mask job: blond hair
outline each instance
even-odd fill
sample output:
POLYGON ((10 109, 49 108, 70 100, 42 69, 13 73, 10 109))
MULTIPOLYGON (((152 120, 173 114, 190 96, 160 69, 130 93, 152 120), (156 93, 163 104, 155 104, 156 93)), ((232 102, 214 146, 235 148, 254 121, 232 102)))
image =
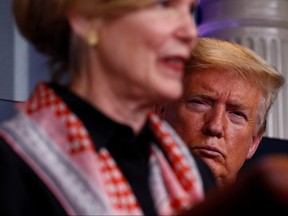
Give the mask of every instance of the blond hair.
POLYGON ((119 16, 133 10, 140 9, 149 6, 157 0, 13 0, 13 10, 18 28, 22 34, 39 52, 48 56, 49 58, 49 63, 52 73, 52 80, 57 81, 69 68, 69 58, 75 54, 70 46, 71 34, 70 36, 71 30, 67 18, 67 11, 72 7, 86 16, 92 18, 96 17, 109 18, 119 16))
POLYGON ((263 96, 257 114, 257 122, 254 135, 263 134, 266 130, 266 121, 268 113, 277 96, 280 89, 284 83, 284 77, 279 73, 261 57, 255 52, 250 49, 238 44, 214 38, 199 38, 198 43, 191 55, 189 62, 186 67, 186 76, 194 72, 192 71, 197 71, 205 69, 223 69, 228 72, 232 76, 240 76, 249 82, 258 87, 262 90, 263 96))

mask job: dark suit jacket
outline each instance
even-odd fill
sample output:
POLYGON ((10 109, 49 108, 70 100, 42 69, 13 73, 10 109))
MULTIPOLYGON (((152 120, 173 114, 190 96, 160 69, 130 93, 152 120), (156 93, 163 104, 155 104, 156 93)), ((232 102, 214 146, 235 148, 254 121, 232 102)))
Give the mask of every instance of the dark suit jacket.
POLYGON ((263 137, 263 138, 260 143, 259 146, 254 155, 252 158, 246 161, 241 171, 242 171, 247 168, 256 161, 257 161, 264 156, 272 154, 288 154, 288 140, 275 138, 263 137))

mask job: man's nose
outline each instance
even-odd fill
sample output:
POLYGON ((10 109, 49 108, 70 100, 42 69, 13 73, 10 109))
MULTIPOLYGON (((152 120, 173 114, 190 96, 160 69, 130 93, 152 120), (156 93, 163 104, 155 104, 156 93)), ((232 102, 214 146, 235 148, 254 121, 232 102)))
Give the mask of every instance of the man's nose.
POLYGON ((219 109, 214 109, 216 110, 211 110, 211 112, 207 113, 205 121, 204 132, 206 134, 210 136, 216 136, 219 138, 223 136, 224 135, 225 119, 225 113, 223 110, 219 109))

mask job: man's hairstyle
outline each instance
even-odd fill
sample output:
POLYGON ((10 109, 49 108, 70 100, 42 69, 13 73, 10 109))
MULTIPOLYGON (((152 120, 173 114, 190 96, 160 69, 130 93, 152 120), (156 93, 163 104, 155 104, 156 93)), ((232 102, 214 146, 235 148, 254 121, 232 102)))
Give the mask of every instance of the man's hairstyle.
POLYGON ((229 75, 242 77, 253 85, 261 88, 263 96, 260 106, 257 113, 257 122, 254 135, 263 134, 266 130, 266 121, 268 113, 277 96, 279 89, 284 85, 284 77, 279 73, 259 55, 250 49, 238 44, 214 38, 206 38, 199 38, 197 46, 193 51, 186 67, 186 76, 196 71, 207 69, 223 69, 223 71, 227 71, 229 75))

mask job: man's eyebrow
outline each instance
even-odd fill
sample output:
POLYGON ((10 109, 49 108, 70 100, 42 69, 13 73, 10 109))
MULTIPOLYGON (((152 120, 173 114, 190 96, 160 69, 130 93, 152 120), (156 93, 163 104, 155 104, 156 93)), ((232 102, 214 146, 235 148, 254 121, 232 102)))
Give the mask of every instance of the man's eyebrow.
POLYGON ((243 110, 247 110, 248 108, 248 106, 244 104, 237 100, 228 100, 228 101, 227 105, 231 108, 239 109, 243 110))
MULTIPOLYGON (((197 93, 193 93, 189 95, 187 95, 186 99, 191 99, 195 97, 201 98, 212 101, 217 101, 217 100, 216 96, 211 95, 201 92, 197 93)), ((232 108, 244 110, 248 109, 249 107, 241 102, 240 100, 238 100, 232 99, 228 100, 227 105, 228 106, 232 108)))
POLYGON ((185 97, 186 99, 187 100, 195 98, 195 97, 204 99, 206 100, 215 101, 217 100, 215 96, 210 95, 203 93, 194 93, 190 94, 185 97))

